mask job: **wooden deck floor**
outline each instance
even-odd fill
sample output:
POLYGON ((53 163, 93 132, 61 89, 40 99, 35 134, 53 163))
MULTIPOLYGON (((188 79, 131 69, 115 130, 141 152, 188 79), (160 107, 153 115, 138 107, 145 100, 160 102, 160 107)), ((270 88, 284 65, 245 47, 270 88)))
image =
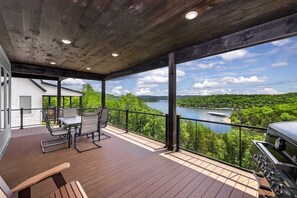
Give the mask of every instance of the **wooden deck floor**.
MULTIPOLYGON (((251 174, 212 160, 183 151, 178 153, 165 151, 162 144, 156 142, 131 133, 126 134, 119 130, 109 126, 105 131, 111 134, 113 138, 101 141, 102 148, 78 154, 74 148, 59 151, 46 154, 41 153, 39 142, 49 137, 44 127, 13 131, 14 136, 11 140, 6 152, 0 162, 0 174, 11 188, 27 178, 47 169, 65 162, 70 162, 71 167, 63 173, 67 181, 78 180, 81 184, 90 198, 105 197, 207 197, 256 197, 256 192, 257 184, 251 174), (33 130, 35 135, 21 136, 33 130)), ((32 194, 36 197, 44 197, 54 190, 55 186, 51 180, 47 180, 33 187, 32 194)))

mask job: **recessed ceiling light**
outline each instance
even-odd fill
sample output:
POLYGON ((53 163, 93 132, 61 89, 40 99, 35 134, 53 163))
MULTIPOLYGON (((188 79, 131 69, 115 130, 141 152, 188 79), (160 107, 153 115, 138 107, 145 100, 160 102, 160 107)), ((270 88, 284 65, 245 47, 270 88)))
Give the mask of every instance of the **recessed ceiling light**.
POLYGON ((60 40, 65 44, 68 44, 66 45, 71 44, 71 41, 66 39, 65 39, 60 40))
POLYGON ((120 55, 117 53, 112 53, 113 58, 114 57, 118 57, 120 55))
POLYGON ((85 69, 90 70, 92 69, 88 67, 85 69))
POLYGON ((57 63, 55 62, 50 62, 51 65, 55 65, 57 63))
POLYGON ((194 11, 189 11, 185 16, 186 19, 191 20, 197 17, 198 16, 198 12, 194 11))

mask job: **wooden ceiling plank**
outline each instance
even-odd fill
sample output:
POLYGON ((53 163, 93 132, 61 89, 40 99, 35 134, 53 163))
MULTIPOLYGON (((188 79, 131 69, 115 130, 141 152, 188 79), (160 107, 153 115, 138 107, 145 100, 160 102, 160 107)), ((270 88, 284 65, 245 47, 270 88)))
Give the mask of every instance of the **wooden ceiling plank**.
POLYGON ((16 55, 13 47, 11 41, 8 30, 7 30, 4 18, 3 17, 2 11, 2 7, 0 7, 0 35, 1 41, 0 43, 4 49, 7 55, 8 54, 9 54, 11 59, 12 58, 15 59, 16 57, 16 55))
POLYGON ((51 0, 49 1, 45 1, 43 5, 41 17, 40 30, 40 34, 38 38, 38 42, 39 50, 38 57, 41 61, 34 63, 37 64, 42 62, 42 65, 51 66, 48 62, 52 61, 56 62, 58 66, 60 61, 56 59, 54 55, 58 53, 62 53, 63 47, 62 42, 56 38, 63 38, 63 30, 61 27, 61 21, 65 9, 68 5, 68 0, 51 0))
POLYGON ((44 1, 45 0, 22 0, 22 7, 23 25, 24 39, 23 37, 24 43, 24 47, 28 50, 23 50, 25 54, 23 55, 22 59, 26 59, 28 63, 33 63, 37 61, 38 61, 39 56, 38 39, 39 41, 40 28, 42 9, 44 1))
MULTIPOLYGON (((240 20, 240 16, 238 15, 233 18, 228 18, 228 20, 221 21, 217 24, 213 22, 206 23, 202 24, 197 24, 197 26, 201 27, 200 33, 196 36, 193 32, 193 37, 187 35, 182 36, 184 37, 174 37, 179 41, 186 44, 191 43, 186 46, 190 46, 190 44, 193 44, 193 38, 195 36, 197 37, 202 40, 206 40, 205 37, 211 33, 212 33, 214 38, 223 36, 230 33, 234 32, 234 21, 240 20), (217 34, 221 30, 221 26, 229 30, 224 33, 226 34, 217 34)), ((165 34, 164 38, 161 34, 159 39, 162 41, 150 46, 143 44, 145 47, 141 50, 146 51, 152 51, 152 56, 158 56, 158 53, 168 51, 168 45, 174 45, 174 40, 169 39, 173 37, 168 37, 168 39, 165 37, 167 34, 165 34), (156 50, 146 49, 152 48, 156 50)), ((253 12, 259 13, 263 12, 264 14, 266 9, 268 13, 276 6, 279 6, 280 1, 275 1, 273 2, 269 2, 265 8, 253 5, 254 10, 246 9, 245 7, 245 11, 246 21, 249 20, 248 25, 254 21, 262 21, 259 19, 255 20, 253 12)), ((247 28, 246 22, 242 24, 237 22, 237 26, 243 29, 247 28)), ((127 50, 133 53, 137 53, 132 49, 127 48, 127 50)), ((283 10, 283 13, 290 14, 287 10, 283 10)), ((181 48, 178 46, 171 46, 176 49, 181 48)), ((286 8, 290 8, 290 4, 287 4, 286 8)), ((131 57, 123 57, 126 59, 131 59, 131 57)), ((296 12, 293 8, 291 12, 296 12)), ((287 1, 292 3, 295 1, 287 1)), ((239 7, 239 10, 242 14, 242 9, 241 11, 239 7)), ((223 15, 220 19, 224 19, 223 15)), ((130 66, 128 65, 125 67, 127 68, 130 66)), ((295 9, 297 8, 295 5, 295 9)), ((264 18, 261 20, 265 20, 264 18)), ((188 28, 183 28, 186 29, 188 28)), ((138 48, 133 48, 136 49, 138 48)))
MULTIPOLYGON (((229 9, 226 9, 214 7, 201 15, 199 19, 197 19, 197 22, 193 21, 194 22, 185 23, 185 19, 178 17, 174 20, 175 25, 173 27, 169 26, 162 28, 157 26, 156 29, 161 29, 166 31, 158 34, 154 37, 149 38, 149 40, 158 40, 158 42, 153 43, 149 45, 145 42, 137 42, 142 46, 141 51, 148 51, 152 52, 151 57, 157 56, 157 54, 161 51, 169 53, 170 51, 168 46, 173 46, 175 41, 181 39, 185 39, 190 38, 192 41, 194 37, 199 38, 203 37, 203 35, 209 35, 209 31, 214 31, 216 28, 221 30, 220 25, 221 21, 228 20, 232 22, 233 20, 233 16, 237 16, 242 14, 242 10, 239 9, 239 5, 233 2, 232 7, 228 6, 229 9), (177 36, 178 34, 173 35, 169 36, 169 32, 176 31, 174 27, 178 26, 183 28, 179 28, 180 32, 178 33, 186 32, 181 38, 177 36), (196 31, 192 31, 189 27, 193 27, 197 26, 196 31), (193 32, 199 32, 200 30, 205 32, 202 34, 196 34, 193 32), (207 28, 212 23, 213 28, 207 28), (208 31, 203 31, 206 27, 208 31), (184 31, 185 29, 190 31, 184 31), (228 14, 229 12, 233 15, 228 14)), ((132 46, 131 48, 128 46, 124 46, 125 50, 131 52, 132 55, 138 52, 139 54, 139 48, 132 46)), ((255 2, 252 6, 257 7, 266 3, 266 1, 258 1, 255 6, 255 2)), ((136 39, 140 41, 145 40, 146 34, 143 34, 142 36, 136 39)), ((122 57, 125 59, 131 59, 131 57, 122 57)), ((175 46, 173 47, 179 48, 183 48, 180 46, 175 46)), ((138 64, 141 60, 137 60, 139 61, 133 64, 138 64)), ((164 24, 160 24, 160 26, 167 26, 164 24)), ((127 64, 124 68, 130 67, 127 64)), ((251 8, 251 5, 247 6, 251 8)), ((156 30, 151 30, 153 32, 156 30)))
MULTIPOLYGON (((229 51, 251 46, 284 38, 297 35, 297 13, 292 15, 288 16, 263 24, 244 30, 210 41, 179 51, 175 53, 176 61, 179 64, 185 62, 218 54, 229 51)), ((109 80, 112 79, 142 72, 167 66, 167 62, 162 60, 164 60, 164 55, 162 57, 139 64, 121 71, 110 74, 105 77, 105 80, 109 80)))
POLYGON ((22 12, 21 5, 18 0, 2 0, 4 1, 0 1, 0 7, 5 24, 7 30, 11 41, 15 57, 19 57, 22 53, 23 48, 24 50, 23 37, 23 26, 22 21, 23 23, 22 16, 22 12), (18 43, 18 45, 13 45, 14 43, 18 43))

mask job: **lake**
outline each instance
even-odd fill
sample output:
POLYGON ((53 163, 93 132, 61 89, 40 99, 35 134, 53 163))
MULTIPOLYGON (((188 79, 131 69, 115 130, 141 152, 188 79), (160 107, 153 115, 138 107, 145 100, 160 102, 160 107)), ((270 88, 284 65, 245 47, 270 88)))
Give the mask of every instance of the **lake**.
MULTIPOLYGON (((223 122, 223 117, 211 115, 209 112, 214 112, 226 114, 229 116, 231 115, 233 111, 228 109, 197 109, 181 107, 177 107, 177 114, 178 114, 185 118, 190 118, 195 119, 206 120, 210 121, 223 122)), ((147 102, 146 104, 150 107, 158 110, 163 112, 164 113, 168 113, 168 100, 161 100, 157 102, 147 102)), ((230 131, 231 127, 227 125, 216 124, 208 123, 201 123, 210 128, 215 132, 220 133, 225 133, 230 131)))

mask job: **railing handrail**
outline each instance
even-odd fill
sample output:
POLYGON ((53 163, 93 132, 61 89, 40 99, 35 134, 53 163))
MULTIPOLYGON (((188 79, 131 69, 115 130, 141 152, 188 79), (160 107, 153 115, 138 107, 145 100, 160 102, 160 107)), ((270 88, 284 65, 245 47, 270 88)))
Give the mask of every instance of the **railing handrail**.
POLYGON ((196 121, 200 122, 204 122, 214 124, 219 124, 223 125, 232 126, 246 128, 260 130, 265 130, 266 132, 267 128, 266 128, 254 126, 245 125, 237 124, 229 123, 221 122, 213 121, 198 119, 188 118, 184 117, 180 117, 180 119, 185 120, 196 121))
POLYGON ((127 110, 120 109, 110 108, 110 110, 116 111, 120 111, 124 112, 129 111, 129 113, 134 113, 143 114, 155 116, 165 117, 165 114, 158 114, 154 113, 146 112, 132 111, 127 109, 127 110))

